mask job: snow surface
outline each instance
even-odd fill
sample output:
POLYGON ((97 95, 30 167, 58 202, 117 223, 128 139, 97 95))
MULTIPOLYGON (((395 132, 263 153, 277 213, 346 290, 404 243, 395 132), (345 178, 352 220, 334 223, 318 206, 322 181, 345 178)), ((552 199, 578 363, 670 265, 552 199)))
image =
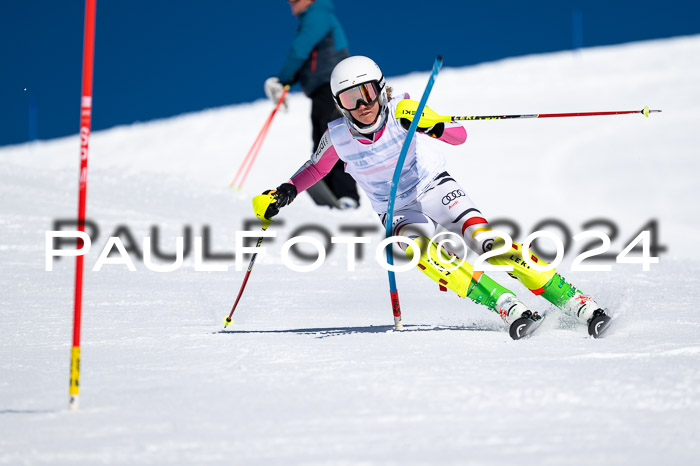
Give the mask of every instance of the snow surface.
MULTIPOLYGON (((588 339, 585 329, 501 273, 492 274, 533 308, 550 314, 536 335, 527 341, 511 341, 497 314, 443 292, 416 270, 397 275, 406 332, 393 332, 386 273, 374 262, 372 250, 383 236, 367 202, 356 212, 341 212, 315 207, 307 196, 300 196, 271 228, 279 237, 264 243, 268 254, 258 259, 230 331, 222 332, 222 321, 236 297, 245 272, 198 272, 190 255, 180 271, 154 273, 135 257, 136 273, 116 264, 90 272, 110 234, 125 224, 138 243, 154 226, 159 229, 161 249, 171 252, 187 225, 197 237, 209 225, 213 252, 233 252, 236 233, 252 215, 251 197, 286 180, 306 159, 311 149, 308 99, 293 93, 289 113, 277 117, 242 193, 226 188, 272 107, 261 101, 94 133, 91 138, 87 216, 99 224, 100 233, 86 259, 80 411, 67 411, 74 272, 74 259, 55 260, 53 273, 45 271, 45 233, 56 219, 73 219, 77 209, 78 136, 0 149, 0 307, 0 464, 539 464, 695 464, 700 450, 700 318, 697 308, 700 281, 698 157, 697 132, 700 125, 700 36, 510 59, 466 68, 445 68, 438 78, 428 105, 442 114, 538 113, 662 108, 662 114, 570 119, 468 122, 469 142, 459 147, 444 147, 451 171, 489 219, 511 218, 521 227, 520 240, 540 219, 558 218, 575 234, 591 219, 608 218, 620 229, 610 251, 619 252, 651 218, 658 221, 662 260, 645 273, 639 265, 613 264, 612 273, 569 272, 578 244, 558 269, 616 316, 607 338, 588 339), (345 250, 337 246, 321 269, 306 274, 289 271, 280 261, 280 246, 300 225, 321 225, 337 236, 350 236, 342 227, 373 224, 378 228, 355 272, 346 271, 345 250)), ((428 76, 425 72, 387 79, 393 87, 419 98, 428 76)))

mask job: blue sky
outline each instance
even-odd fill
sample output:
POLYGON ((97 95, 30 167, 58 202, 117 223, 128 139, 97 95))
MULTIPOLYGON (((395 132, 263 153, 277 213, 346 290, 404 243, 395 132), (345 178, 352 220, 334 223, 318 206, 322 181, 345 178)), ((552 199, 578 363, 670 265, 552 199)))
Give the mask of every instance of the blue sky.
MULTIPOLYGON (((265 0, 256 3, 216 0, 181 1, 173 0, 97 0, 97 12, 93 116, 93 130, 263 98, 262 81, 279 72, 297 23, 284 0, 265 0)), ((445 66, 462 66, 513 56, 569 49, 579 42, 585 47, 700 33, 700 3, 688 1, 553 1, 526 3, 510 0, 495 2, 456 2, 335 0, 337 13, 348 35, 351 54, 369 55, 379 63, 387 77, 430 68, 436 54, 445 56, 445 66)), ((0 104, 0 146, 27 141, 31 135, 45 140, 78 132, 81 78, 84 2, 80 0, 5 0, 0 7, 0 104)))

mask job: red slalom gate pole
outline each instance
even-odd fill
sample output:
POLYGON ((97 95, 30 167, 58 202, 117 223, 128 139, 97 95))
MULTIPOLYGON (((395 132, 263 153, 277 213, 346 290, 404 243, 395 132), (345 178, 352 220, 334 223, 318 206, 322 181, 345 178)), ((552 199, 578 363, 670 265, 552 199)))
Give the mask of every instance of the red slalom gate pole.
POLYGON ((289 85, 286 85, 275 107, 269 116, 260 132, 258 134, 252 146, 240 166, 229 186, 232 189, 235 185, 238 190, 240 190, 244 182, 257 156, 271 124, 271 123, 279 108, 282 104, 289 90, 289 85), (243 176, 237 186, 236 185, 238 179, 243 173, 243 176), (246 169, 244 168, 248 165, 246 169))
MULTIPOLYGON (((87 187, 87 170, 89 139, 91 124, 94 48, 96 5, 96 0, 86 0, 84 31, 83 64, 81 101, 80 134, 80 164, 79 187, 78 220, 78 231, 85 233, 85 222, 87 187)), ((76 258, 76 266, 74 304, 73 338, 71 354, 69 394, 69 409, 77 410, 78 406, 80 367, 80 340, 82 309, 83 265, 84 256, 79 254, 76 258)), ((79 250, 83 245, 82 241, 78 240, 77 246, 79 250)))

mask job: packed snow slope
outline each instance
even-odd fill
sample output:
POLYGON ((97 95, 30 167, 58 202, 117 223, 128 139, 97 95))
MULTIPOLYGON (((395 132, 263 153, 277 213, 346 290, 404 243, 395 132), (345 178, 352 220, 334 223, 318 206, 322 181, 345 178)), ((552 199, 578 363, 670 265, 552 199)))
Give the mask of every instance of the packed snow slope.
MULTIPOLYGON (((460 147, 443 146, 450 171, 490 220, 508 219, 520 241, 546 218, 560 223, 542 227, 572 243, 558 270, 608 309, 616 320, 607 337, 588 339, 585 329, 500 272, 491 274, 547 318, 535 337, 513 342, 495 313, 445 292, 417 271, 397 274, 406 331, 393 332, 387 275, 373 257, 382 232, 367 201, 357 211, 340 212, 318 207, 302 194, 269 229, 278 236, 265 242, 266 254, 258 260, 229 331, 220 331, 245 275, 230 261, 205 260, 206 265, 228 266, 228 271, 197 271, 192 253, 180 269, 167 273, 153 272, 132 252, 135 271, 122 264, 105 264, 99 272, 92 271, 110 235, 143 249, 143 237, 152 236, 162 252, 174 253, 177 236, 207 237, 212 254, 233 254, 237 230, 259 231, 260 224, 252 221, 251 197, 286 180, 310 156, 310 102, 299 94, 290 95, 290 111, 277 116, 242 192, 226 188, 273 106, 261 101, 94 133, 91 137, 87 213, 99 229, 85 262, 80 411, 67 411, 74 273, 73 258, 56 259, 51 272, 45 270, 45 235, 59 219, 74 219, 77 209, 78 136, 0 149, 0 316, 0 464, 538 464, 694 464, 700 451, 700 318, 697 308, 700 279, 697 130, 700 126, 700 36, 511 59, 462 69, 446 68, 439 75, 428 105, 438 113, 463 115, 661 109, 660 115, 467 122, 468 142, 460 147), (353 236, 357 226, 367 227, 372 240, 354 272, 346 270, 346 248, 336 245, 321 268, 309 273, 293 272, 281 262, 282 243, 299 232, 319 238, 319 227, 336 236, 353 236), (571 263, 589 240, 573 242, 571 235, 598 228, 612 237, 608 272, 572 272, 571 263), (643 227, 654 228, 660 262, 644 272, 640 264, 617 264, 613 259, 643 227)), ((427 71, 388 79, 388 84, 419 99, 427 79, 427 71)), ((415 63, 416 69, 428 70, 432 63, 415 63)), ((109 112, 95 101, 94 112, 109 112)))

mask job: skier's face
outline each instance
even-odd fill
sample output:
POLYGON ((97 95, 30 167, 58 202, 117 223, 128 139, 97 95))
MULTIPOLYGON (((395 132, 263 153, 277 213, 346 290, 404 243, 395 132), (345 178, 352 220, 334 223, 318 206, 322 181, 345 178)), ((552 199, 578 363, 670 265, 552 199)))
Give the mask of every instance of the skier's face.
POLYGON ((287 0, 290 5, 291 9, 293 15, 297 16, 305 11, 315 0, 287 0))
POLYGON ((351 115, 360 123, 365 125, 369 125, 373 123, 376 119, 378 115, 379 109, 379 103, 377 98, 371 105, 366 105, 360 101, 358 108, 350 111, 351 115))

